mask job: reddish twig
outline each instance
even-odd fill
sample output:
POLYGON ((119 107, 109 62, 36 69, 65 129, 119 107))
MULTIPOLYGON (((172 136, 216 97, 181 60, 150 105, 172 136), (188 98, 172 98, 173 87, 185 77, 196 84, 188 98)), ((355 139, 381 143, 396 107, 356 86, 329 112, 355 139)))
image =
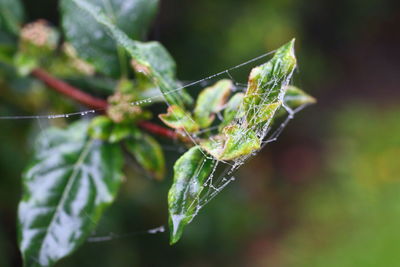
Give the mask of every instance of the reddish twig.
MULTIPOLYGON (((106 110, 108 106, 107 101, 103 99, 94 97, 84 92, 77 88, 70 85, 65 82, 58 79, 54 77, 43 69, 37 68, 30 73, 35 77, 40 80, 44 83, 50 88, 54 90, 91 108, 96 109, 106 110)), ((137 123, 139 127, 153 134, 161 136, 172 139, 177 139, 178 137, 177 133, 171 130, 150 122, 146 121, 141 121, 137 123)))
POLYGON ((43 82, 52 89, 91 108, 98 109, 106 109, 108 105, 107 101, 99 98, 94 97, 66 83, 52 76, 43 69, 38 68, 33 70, 31 74, 43 82))
POLYGON ((163 136, 167 138, 173 139, 177 139, 178 137, 177 133, 171 130, 158 125, 147 121, 140 121, 139 123, 138 121, 138 126, 143 129, 147 131, 156 135, 163 136))

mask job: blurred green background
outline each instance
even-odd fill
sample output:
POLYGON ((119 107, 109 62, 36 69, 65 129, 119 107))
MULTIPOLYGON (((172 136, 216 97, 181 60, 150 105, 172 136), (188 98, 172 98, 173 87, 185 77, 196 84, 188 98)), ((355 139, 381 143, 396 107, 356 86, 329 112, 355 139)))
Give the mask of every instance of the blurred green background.
MULTIPOLYGON (((160 184, 151 180, 133 168, 127 170, 130 174, 117 201, 103 219, 96 234, 107 235, 111 232, 123 235, 111 241, 95 243, 87 243, 72 256, 61 261, 57 266, 299 266, 399 266, 400 231, 398 227, 400 220, 400 77, 399 69, 400 51, 400 1, 378 0, 313 0, 305 1, 283 0, 220 0, 186 1, 162 0, 158 16, 152 27, 149 39, 161 41, 177 60, 179 78, 183 80, 197 80, 272 50, 295 36, 299 67, 294 79, 296 85, 317 97, 318 103, 302 112, 289 124, 277 142, 271 144, 239 170, 236 180, 203 209, 187 230, 182 240, 175 246, 169 247, 167 233, 152 235, 140 233, 144 230, 164 224, 167 219, 166 193, 171 182, 170 177, 160 184)), ((9 120, 0 122, 0 266, 20 266, 21 262, 16 243, 15 221, 17 204, 21 193, 20 176, 29 156, 31 143, 35 135, 47 122, 9 120)), ((46 113, 43 108, 62 102, 57 95, 43 92, 41 86, 34 84, 33 89, 27 92, 25 84, 15 84, 6 88, 2 83, 0 90, 0 115, 20 115, 34 111, 46 113)), ((25 0, 29 21, 43 17, 58 26, 59 18, 56 0, 25 0)), ((245 72, 234 72, 234 77, 239 82, 246 82, 245 72)))

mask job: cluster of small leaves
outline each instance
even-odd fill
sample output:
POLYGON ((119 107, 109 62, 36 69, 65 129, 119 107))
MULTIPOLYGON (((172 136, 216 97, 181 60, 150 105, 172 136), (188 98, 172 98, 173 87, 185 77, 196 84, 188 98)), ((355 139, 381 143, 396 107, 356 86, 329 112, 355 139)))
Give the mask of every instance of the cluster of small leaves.
POLYGON ((39 136, 34 149, 33 159, 23 174, 24 191, 19 207, 19 242, 25 266, 49 266, 76 250, 93 231, 103 212, 115 199, 123 179, 124 150, 132 155, 141 166, 159 180, 164 177, 166 169, 163 151, 157 140, 137 126, 139 121, 150 119, 153 115, 146 107, 154 102, 165 100, 169 105, 167 112, 158 116, 163 123, 176 131, 178 135, 194 137, 196 142, 175 162, 173 182, 168 195, 171 244, 176 243, 181 236, 185 226, 192 221, 198 210, 198 200, 204 189, 204 183, 214 169, 218 161, 234 161, 247 156, 260 149, 265 133, 275 118, 289 111, 313 102, 314 99, 299 89, 288 85, 296 63, 293 40, 279 49, 270 61, 252 70, 246 91, 233 93, 235 88, 232 81, 224 79, 202 90, 195 101, 185 91, 177 79, 175 62, 165 48, 158 42, 141 42, 157 9, 158 0, 60 0, 63 38, 58 30, 44 21, 38 21, 23 25, 24 21, 23 8, 18 0, 0 0, 0 62, 14 67, 18 75, 28 75, 37 68, 42 68, 55 75, 89 90, 105 91, 108 98, 108 107, 104 115, 97 116, 91 120, 79 120, 63 129, 53 127, 46 130, 39 136), (216 126, 213 132, 203 131, 212 126, 216 126), (154 97, 160 92, 164 98, 154 97), (198 137, 198 132, 207 132, 198 137))
POLYGON ((204 179, 211 175, 216 161, 238 161, 259 150, 266 133, 274 119, 286 113, 287 108, 291 113, 297 108, 315 101, 312 97, 295 87, 287 85, 296 66, 296 59, 294 53, 294 39, 277 50, 273 58, 266 63, 253 69, 250 74, 247 88, 245 93, 239 92, 230 97, 234 87, 230 80, 221 80, 201 92, 197 99, 195 107, 192 113, 177 105, 170 106, 167 114, 159 115, 160 119, 167 125, 179 131, 190 133, 200 132, 213 124, 217 113, 224 109, 224 114, 216 133, 198 138, 197 144, 183 155, 176 163, 174 167, 174 181, 169 193, 169 209, 170 217, 169 222, 171 230, 171 244, 177 242, 181 236, 185 226, 192 221, 198 210, 198 201, 204 189, 204 179))

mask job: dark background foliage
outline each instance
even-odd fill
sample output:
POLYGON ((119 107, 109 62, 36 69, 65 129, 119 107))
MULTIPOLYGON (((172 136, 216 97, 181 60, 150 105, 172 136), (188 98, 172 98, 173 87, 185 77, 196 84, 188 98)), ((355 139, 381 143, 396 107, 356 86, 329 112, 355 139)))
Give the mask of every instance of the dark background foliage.
MULTIPOLYGON (((277 142, 268 146, 239 171, 236 182, 232 184, 204 209, 187 231, 181 242, 170 248, 167 234, 150 235, 139 232, 165 223, 167 218, 166 193, 171 182, 170 178, 159 184, 144 178, 143 174, 132 168, 127 170, 129 179, 117 201, 107 213, 98 228, 98 234, 121 233, 123 237, 107 242, 85 244, 76 254, 61 261, 57 266, 323 266, 392 266, 400 260, 397 249, 400 236, 397 226, 400 216, 400 170, 398 162, 400 155, 399 44, 400 10, 398 1, 364 0, 329 1, 259 0, 253 1, 223 0, 183 1, 163 0, 149 38, 161 41, 170 51, 177 61, 179 78, 183 80, 196 80, 225 69, 273 49, 295 36, 299 67, 295 79, 297 85, 317 97, 319 103, 302 112, 289 125, 277 142)), ((16 244, 15 215, 20 193, 20 176, 28 158, 32 138, 40 129, 41 123, 14 120, 0 122, 0 266, 20 266, 20 257, 16 244)), ((52 104, 43 100, 43 92, 27 92, 24 85, 18 85, 19 91, 0 90, 0 113, 18 115, 39 106, 52 104)), ((43 17, 58 26, 57 0, 26 1, 29 21, 43 17)), ((245 72, 234 72, 234 78, 241 82, 246 81, 245 72)), ((46 94, 52 99, 60 100, 55 94, 46 94)))

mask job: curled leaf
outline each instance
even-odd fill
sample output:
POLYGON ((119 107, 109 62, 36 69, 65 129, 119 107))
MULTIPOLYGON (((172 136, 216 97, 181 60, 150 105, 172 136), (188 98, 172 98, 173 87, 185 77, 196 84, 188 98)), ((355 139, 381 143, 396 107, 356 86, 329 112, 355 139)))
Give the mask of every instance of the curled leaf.
POLYGON ((174 166, 174 180, 168 194, 169 218, 169 225, 171 230, 170 235, 170 244, 176 243, 180 238, 186 225, 189 224, 196 214, 198 210, 198 204, 200 196, 204 187, 204 183, 206 179, 212 172, 215 162, 215 161, 207 158, 203 153, 200 147, 196 146, 190 149, 177 160, 174 166))
POLYGON ((289 112, 292 112, 307 105, 316 103, 316 99, 295 86, 287 86, 285 93, 285 95, 283 101, 284 105, 282 105, 276 113, 275 117, 279 117, 283 116, 289 112))
MULTIPOLYGON (((244 100, 243 110, 245 114, 246 123, 249 128, 257 125, 258 117, 263 116, 262 111, 264 106, 282 101, 288 83, 296 66, 296 59, 294 53, 294 39, 278 49, 271 60, 260 66, 252 69, 249 78, 248 86, 244 100)), ((266 121, 262 127, 268 126, 269 122, 270 121, 266 121)), ((278 109, 277 105, 275 110, 270 110, 273 114, 278 109)))
POLYGON ((294 110, 295 109, 303 105, 316 103, 316 99, 308 94, 306 93, 302 90, 294 86, 288 86, 285 93, 284 100, 285 105, 289 107, 294 110))
POLYGON ((249 154, 260 148, 261 144, 260 140, 252 129, 245 129, 240 127, 236 125, 226 126, 223 130, 223 134, 215 136, 214 137, 200 142, 201 147, 215 158, 219 160, 232 160, 249 154))
POLYGON ((199 126, 189 113, 184 110, 178 106, 170 106, 167 111, 167 114, 160 114, 159 117, 165 124, 172 128, 183 131, 184 130, 190 133, 195 132, 199 130, 199 126))
POLYGON ((279 101, 274 103, 262 105, 256 117, 254 117, 253 122, 254 124, 258 124, 263 123, 269 125, 275 114, 275 113, 281 105, 281 101, 279 101))
POLYGON ((232 96, 226 105, 223 115, 223 121, 221 122, 220 129, 230 124, 235 118, 236 117, 242 117, 243 115, 238 114, 239 111, 243 101, 244 95, 243 93, 236 93, 236 94, 232 96))
POLYGON ((209 127, 212 123, 215 117, 215 113, 220 111, 223 107, 233 87, 232 81, 224 79, 219 81, 212 86, 206 88, 199 94, 194 111, 194 118, 201 128, 205 128, 209 127))

